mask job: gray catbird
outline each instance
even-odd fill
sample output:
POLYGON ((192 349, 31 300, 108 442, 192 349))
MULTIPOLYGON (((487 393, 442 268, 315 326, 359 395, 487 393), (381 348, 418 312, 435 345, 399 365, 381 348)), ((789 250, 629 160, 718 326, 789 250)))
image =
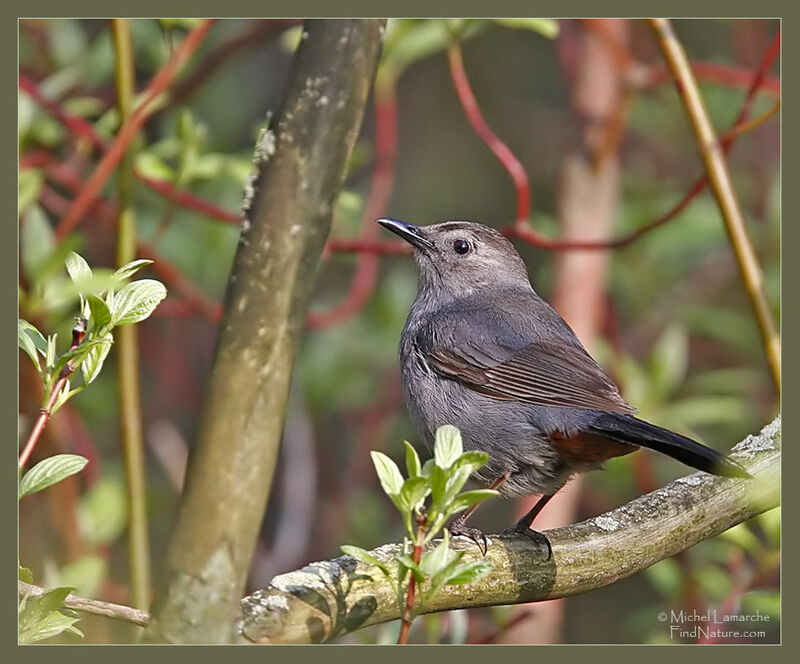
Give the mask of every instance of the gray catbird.
MULTIPOLYGON (((490 461, 476 473, 477 479, 493 487, 506 497, 541 494, 541 500, 509 531, 539 537, 529 526, 550 498, 575 474, 598 468, 606 460, 644 447, 656 450, 697 469, 729 477, 751 477, 737 462, 687 437, 638 419, 607 374, 589 355, 566 322, 533 291, 524 263, 510 242, 495 229, 476 223, 457 221, 419 227, 389 218, 377 222, 412 244, 419 275, 419 288, 400 339, 399 356, 406 404, 418 433, 430 444, 439 425, 452 424, 461 430, 465 448, 487 451, 490 461)), ((480 530, 464 527, 465 512, 450 525, 451 532, 486 541, 480 530)))

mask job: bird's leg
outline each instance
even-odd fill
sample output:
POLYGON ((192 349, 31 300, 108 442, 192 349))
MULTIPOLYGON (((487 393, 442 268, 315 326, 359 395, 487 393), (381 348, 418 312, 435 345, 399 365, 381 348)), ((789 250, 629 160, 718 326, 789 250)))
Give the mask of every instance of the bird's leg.
MULTIPOLYGON (((465 536, 474 541, 485 557, 488 548, 488 543, 485 534, 480 530, 476 528, 466 526, 465 523, 478 507, 479 503, 473 505, 452 520, 448 528, 452 536, 460 535, 465 536)), ((496 489, 508 479, 510 473, 507 473, 496 480, 487 488, 492 489, 496 489)))
POLYGON ((542 495, 532 508, 513 526, 503 531, 502 535, 514 535, 521 534, 526 536, 533 540, 545 545, 548 552, 548 560, 552 554, 552 549, 549 540, 540 532, 531 529, 531 524, 536 517, 555 494, 542 495))

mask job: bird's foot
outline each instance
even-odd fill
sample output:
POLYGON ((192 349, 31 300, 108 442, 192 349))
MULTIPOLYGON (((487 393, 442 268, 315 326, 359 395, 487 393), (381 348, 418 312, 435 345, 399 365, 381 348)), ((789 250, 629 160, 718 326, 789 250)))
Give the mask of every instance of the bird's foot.
POLYGON ((485 556, 488 549, 488 542, 487 538, 483 532, 476 528, 466 526, 463 519, 455 518, 447 528, 452 536, 465 536, 474 542, 485 556))
POLYGON ((526 523, 519 522, 501 532, 501 537, 514 537, 522 535, 542 546, 547 549, 547 555, 546 559, 549 560, 552 556, 552 547, 547 537, 539 531, 533 530, 526 523))

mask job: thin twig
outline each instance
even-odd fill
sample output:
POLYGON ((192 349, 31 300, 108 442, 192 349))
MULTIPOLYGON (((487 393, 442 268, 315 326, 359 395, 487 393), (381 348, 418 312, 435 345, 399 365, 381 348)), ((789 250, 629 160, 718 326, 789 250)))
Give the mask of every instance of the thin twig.
MULTIPOLYGON (((126 606, 77 596, 70 593, 64 600, 64 606, 69 609, 95 615, 102 616, 135 624, 144 627, 149 623, 150 617, 147 612, 126 606)), ((18 592, 20 596, 39 596, 45 593, 47 589, 18 580, 18 592)))
POLYGON ((763 341, 766 356, 776 390, 781 393, 780 340, 764 290, 763 274, 746 228, 746 224, 728 170, 724 154, 709 117, 685 52, 668 19, 651 19, 650 23, 654 31, 665 59, 675 80, 680 95, 688 113, 710 184, 718 203, 737 261, 744 286, 750 300, 763 341))

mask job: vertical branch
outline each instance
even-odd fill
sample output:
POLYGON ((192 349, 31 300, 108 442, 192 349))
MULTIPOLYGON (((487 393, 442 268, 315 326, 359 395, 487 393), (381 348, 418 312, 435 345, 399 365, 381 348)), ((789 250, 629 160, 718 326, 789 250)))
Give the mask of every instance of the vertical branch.
MULTIPOLYGON (((144 447, 141 418, 137 330, 136 326, 128 325, 117 329, 118 370, 121 430, 129 504, 129 555, 131 602, 138 609, 148 609, 150 600, 150 568, 148 528, 146 506, 146 484, 144 462, 144 447)), ((115 56, 115 79, 120 122, 124 123, 130 117, 135 92, 134 65, 129 25, 126 19, 113 19, 111 23, 115 56)), ((120 267, 136 258, 136 227, 132 199, 133 173, 131 152, 127 151, 120 161, 117 184, 119 207, 117 261, 120 267)))
POLYGON ((383 20, 310 20, 305 23, 284 99, 273 128, 261 136, 256 147, 257 174, 251 184, 245 205, 247 211, 227 291, 214 361, 195 440, 190 453, 184 491, 168 548, 164 576, 145 637, 151 641, 219 643, 232 640, 235 620, 269 492, 283 426, 293 362, 321 254, 330 226, 332 206, 341 188, 348 159, 355 142, 377 63, 383 20))
POLYGON ((689 117, 708 178, 720 209, 739 268, 744 286, 751 303, 762 338, 767 361, 776 389, 780 393, 781 380, 780 365, 780 339, 764 291, 763 274, 747 231, 745 221, 728 170, 723 148, 716 135, 685 52, 667 19, 651 19, 650 23, 674 80, 689 117))

